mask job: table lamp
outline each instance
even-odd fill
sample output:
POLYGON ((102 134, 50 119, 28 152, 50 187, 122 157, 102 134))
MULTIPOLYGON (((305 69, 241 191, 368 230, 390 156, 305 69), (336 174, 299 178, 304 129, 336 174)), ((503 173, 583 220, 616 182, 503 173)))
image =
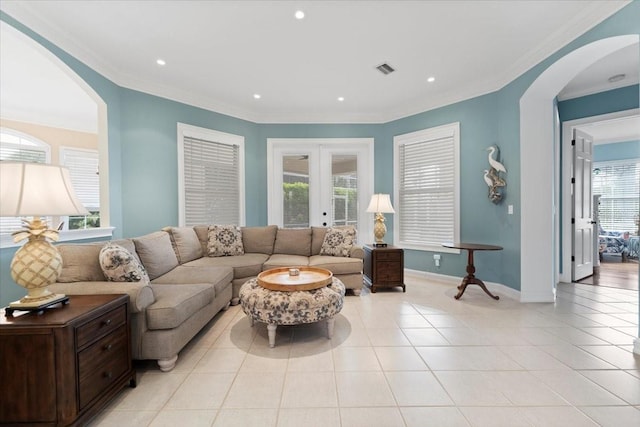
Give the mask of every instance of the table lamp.
POLYGON ((390 196, 387 194, 373 194, 366 212, 375 213, 374 233, 375 239, 374 247, 386 247, 387 245, 384 241, 384 237, 386 233, 386 227, 384 223, 385 220, 384 213, 395 213, 390 201, 390 196))
POLYGON ((0 161, 0 217, 17 217, 32 216, 32 221, 22 219, 24 228, 13 233, 13 239, 16 243, 28 238, 28 240, 15 254, 10 267, 13 280, 28 291, 28 295, 17 301, 10 303, 10 307, 19 310, 38 310, 66 299, 65 294, 53 294, 46 287, 57 280, 62 268, 62 259, 58 251, 47 239, 58 241, 58 231, 48 228, 46 222, 41 219, 42 216, 85 215, 89 213, 77 198, 73 189, 68 169, 50 164, 0 161))

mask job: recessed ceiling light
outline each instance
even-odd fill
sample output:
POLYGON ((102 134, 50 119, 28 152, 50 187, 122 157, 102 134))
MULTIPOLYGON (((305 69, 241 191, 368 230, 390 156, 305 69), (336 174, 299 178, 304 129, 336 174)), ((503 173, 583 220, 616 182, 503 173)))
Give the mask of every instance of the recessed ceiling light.
POLYGON ((165 66, 166 64, 165 60, 161 59, 157 59, 156 61, 157 65, 161 66, 165 66))
POLYGON ((300 20, 304 19, 305 15, 305 13, 301 10, 297 10, 299 11, 296 11, 294 16, 295 16, 296 19, 300 20))
POLYGON ((435 77, 432 76, 428 78, 427 81, 427 82, 431 83, 435 81, 435 77))
POLYGON ((622 80, 626 78, 626 74, 616 74, 618 75, 614 75, 608 78, 608 80, 610 83, 614 83, 622 80))
POLYGON ((256 94, 253 95, 254 99, 260 99, 261 97, 261 95, 256 93, 256 94))
POLYGON ((346 99, 343 97, 338 97, 337 100, 341 102, 342 102, 346 99))

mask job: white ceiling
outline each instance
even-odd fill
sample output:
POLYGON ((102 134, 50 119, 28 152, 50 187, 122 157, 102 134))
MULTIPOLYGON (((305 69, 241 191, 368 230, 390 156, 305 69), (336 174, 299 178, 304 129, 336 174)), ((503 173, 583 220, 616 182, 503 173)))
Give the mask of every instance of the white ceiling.
MULTIPOLYGON (((261 123, 366 123, 384 122, 495 91, 630 2, 626 1, 241 1, 1 1, 1 9, 119 85, 261 123), (385 77, 374 68, 385 61, 398 70, 385 77), (293 16, 298 8, 307 14, 300 22, 293 16), (168 62, 163 68, 156 65, 157 57, 168 62), (426 82, 429 76, 436 77, 433 83, 426 82), (263 96, 258 100, 253 98, 254 92, 263 96)), ((581 76, 566 89, 564 96, 588 91, 610 73, 617 74, 618 63, 636 68, 635 74, 629 71, 627 80, 597 90, 605 90, 638 82, 637 45, 635 63, 630 63, 621 52, 619 60, 607 62, 596 78, 581 76)), ((5 92, 5 81, 18 84, 20 73, 7 71, 2 67, 2 114, 9 113, 24 92, 5 92)), ((49 88, 60 87, 43 64, 37 64, 38 75, 46 75, 49 88)), ((2 24, 2 64, 11 50, 5 51, 5 43, 11 43, 2 24)), ((73 97, 54 93, 59 111, 73 97)), ((44 93, 47 87, 38 87, 38 93, 44 93)))

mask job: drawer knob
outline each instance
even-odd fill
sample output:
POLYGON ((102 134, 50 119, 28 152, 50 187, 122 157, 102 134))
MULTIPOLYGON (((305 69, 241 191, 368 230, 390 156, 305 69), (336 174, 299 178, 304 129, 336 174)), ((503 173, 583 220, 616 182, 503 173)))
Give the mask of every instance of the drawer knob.
POLYGON ((112 377, 112 372, 108 371, 110 372, 105 372, 104 375, 105 378, 111 379, 112 377))
POLYGON ((106 326, 110 325, 112 321, 111 319, 107 319, 103 321, 103 325, 106 326))
POLYGON ((105 345, 104 348, 105 351, 110 351, 112 348, 112 344, 107 344, 109 345, 105 345))

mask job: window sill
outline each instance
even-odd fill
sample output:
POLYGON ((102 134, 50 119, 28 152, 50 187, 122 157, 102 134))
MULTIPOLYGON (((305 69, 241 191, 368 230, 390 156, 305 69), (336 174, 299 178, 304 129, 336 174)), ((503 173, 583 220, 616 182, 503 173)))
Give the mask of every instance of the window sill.
MULTIPOLYGON (((79 241, 91 239, 106 238, 111 239, 113 234, 114 227, 104 227, 100 228, 59 231, 59 238, 58 242, 75 241, 79 241)), ((23 242, 14 243, 12 234, 4 234, 0 236, 0 249, 22 246, 23 242)))
POLYGON ((394 242, 394 246, 400 247, 404 249, 421 251, 434 252, 447 253, 456 254, 460 254, 461 250, 453 248, 449 248, 439 245, 441 246, 435 245, 437 246, 427 245, 420 245, 412 243, 402 242, 394 242))

